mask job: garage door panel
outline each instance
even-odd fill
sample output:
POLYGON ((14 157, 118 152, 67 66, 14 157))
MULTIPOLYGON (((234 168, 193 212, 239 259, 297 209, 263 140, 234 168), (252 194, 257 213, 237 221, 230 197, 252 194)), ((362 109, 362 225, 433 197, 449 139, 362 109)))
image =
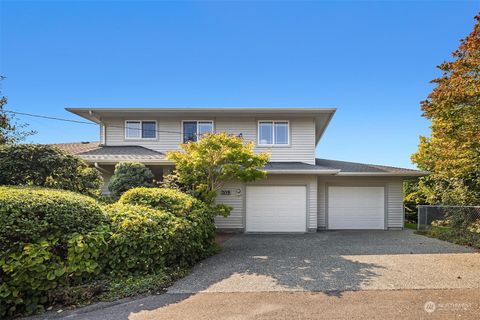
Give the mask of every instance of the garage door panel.
POLYGON ((385 210, 384 187, 329 187, 328 192, 328 224, 330 229, 384 229, 385 210))
POLYGON ((306 187, 302 186, 247 186, 246 190, 246 232, 305 232, 306 228, 306 187))

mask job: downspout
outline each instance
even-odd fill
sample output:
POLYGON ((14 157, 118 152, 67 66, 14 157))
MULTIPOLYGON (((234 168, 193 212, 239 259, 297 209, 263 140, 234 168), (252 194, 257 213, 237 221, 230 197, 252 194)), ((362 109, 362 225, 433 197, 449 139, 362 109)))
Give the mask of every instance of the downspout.
POLYGON ((101 167, 100 166, 96 161, 94 164, 94 166, 95 168, 104 173, 109 173, 107 170, 101 167))

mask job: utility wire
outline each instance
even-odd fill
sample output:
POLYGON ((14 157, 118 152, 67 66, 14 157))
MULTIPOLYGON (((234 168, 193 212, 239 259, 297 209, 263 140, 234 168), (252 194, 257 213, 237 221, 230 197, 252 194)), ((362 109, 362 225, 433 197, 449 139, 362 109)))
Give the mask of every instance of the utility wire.
MULTIPOLYGON (((4 112, 13 114, 26 116, 44 119, 75 123, 81 124, 94 125, 98 125, 98 124, 90 122, 77 120, 68 119, 49 116, 34 114, 14 111, 8 110, 3 110, 4 112)), ((151 132, 164 133, 171 133, 183 135, 184 133, 178 131, 158 130, 146 129, 145 131, 151 132)), ((111 125, 110 124, 106 127, 112 127, 131 130, 137 130, 141 131, 144 129, 140 128, 128 127, 123 126, 111 125)))

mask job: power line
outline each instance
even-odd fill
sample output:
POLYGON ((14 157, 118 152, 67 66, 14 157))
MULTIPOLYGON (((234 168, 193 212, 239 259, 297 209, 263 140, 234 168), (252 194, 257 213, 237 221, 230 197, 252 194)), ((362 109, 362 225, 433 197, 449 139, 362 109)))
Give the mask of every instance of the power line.
MULTIPOLYGON (((77 120, 68 119, 56 117, 27 113, 8 110, 4 110, 4 112, 18 115, 22 115, 32 117, 50 120, 60 121, 67 122, 82 124, 93 125, 98 125, 98 124, 90 122, 77 120)), ((164 133, 171 133, 183 135, 184 133, 178 131, 158 130, 146 129, 145 131, 151 132, 164 133)), ((140 128, 129 127, 114 125, 110 125, 110 124, 106 127, 111 127, 132 130, 137 130, 141 131, 144 129, 140 128)))

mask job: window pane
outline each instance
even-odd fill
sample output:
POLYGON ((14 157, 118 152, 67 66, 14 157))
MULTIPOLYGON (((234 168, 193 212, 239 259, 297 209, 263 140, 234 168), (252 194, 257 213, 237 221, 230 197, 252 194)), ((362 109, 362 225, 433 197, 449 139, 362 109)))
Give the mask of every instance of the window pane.
POLYGON ((197 123, 195 122, 183 122, 183 142, 185 143, 189 141, 196 141, 197 123))
POLYGON ((202 138, 202 135, 206 133, 213 133, 213 123, 210 121, 199 121, 198 124, 198 130, 199 138, 202 138))
POLYGON ((136 121, 127 121, 126 124, 126 137, 129 138, 139 138, 141 137, 140 122, 136 121))
POLYGON ((275 144, 288 144, 288 122, 275 122, 275 144))
POLYGON ((273 144, 273 127, 272 122, 260 122, 259 127, 259 144, 273 144))
POLYGON ((156 138, 156 123, 153 121, 143 121, 142 124, 142 138, 156 138))

